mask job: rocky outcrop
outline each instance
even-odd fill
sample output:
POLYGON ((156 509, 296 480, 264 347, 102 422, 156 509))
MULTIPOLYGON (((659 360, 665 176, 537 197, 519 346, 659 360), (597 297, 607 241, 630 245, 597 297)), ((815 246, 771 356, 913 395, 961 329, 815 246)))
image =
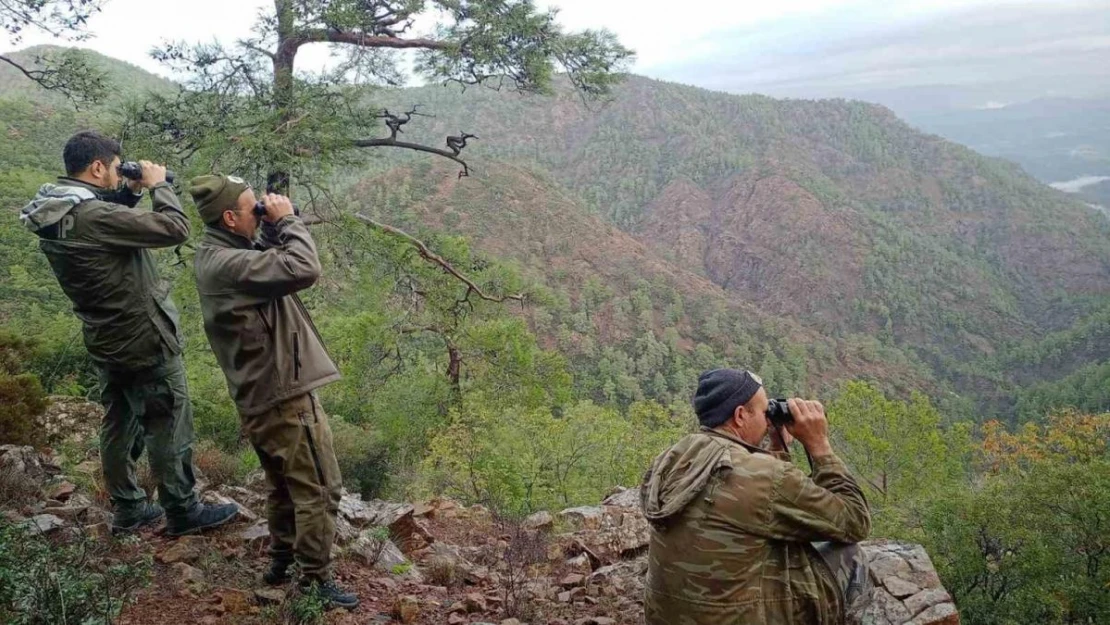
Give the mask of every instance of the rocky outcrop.
POLYGON ((849 615, 849 623, 856 625, 896 625, 905 623, 913 625, 958 625, 960 621, 957 609, 949 593, 944 589, 927 553, 920 545, 881 541, 864 543, 863 549, 868 558, 872 587, 868 593, 853 605, 849 615))

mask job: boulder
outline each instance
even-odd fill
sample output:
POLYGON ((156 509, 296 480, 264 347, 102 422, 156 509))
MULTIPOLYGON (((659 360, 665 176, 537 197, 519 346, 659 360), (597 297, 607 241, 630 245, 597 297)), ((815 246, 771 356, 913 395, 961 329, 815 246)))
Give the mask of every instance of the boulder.
POLYGON ((906 623, 917 625, 959 625, 959 615, 949 593, 944 589, 927 553, 920 545, 886 541, 862 542, 861 547, 868 561, 871 589, 850 607, 847 622, 853 625, 900 625, 906 623))
POLYGON ((618 507, 636 509, 640 509, 640 488, 619 488, 610 494, 603 502, 604 506, 618 507))
POLYGON ((51 514, 37 514, 24 522, 22 526, 33 533, 48 534, 67 526, 67 522, 55 515, 51 514))
POLYGON ((554 518, 550 512, 542 511, 533 514, 525 518, 522 524, 524 528, 534 530, 544 530, 552 528, 554 523, 554 518))
POLYGON ((48 475, 47 471, 43 466, 39 455, 32 446, 0 445, 0 470, 5 470, 15 474, 22 475, 41 485, 48 475))
POLYGON ((595 530, 600 528, 604 514, 604 509, 600 507, 590 507, 584 506, 580 507, 566 509, 560 512, 559 516, 578 529, 595 530))

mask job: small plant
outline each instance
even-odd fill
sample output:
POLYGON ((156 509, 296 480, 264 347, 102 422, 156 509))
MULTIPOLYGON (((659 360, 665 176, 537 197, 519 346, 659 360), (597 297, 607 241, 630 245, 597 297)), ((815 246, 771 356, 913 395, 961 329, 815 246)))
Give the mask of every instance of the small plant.
POLYGON ((406 574, 412 570, 412 564, 407 562, 405 563, 399 563, 394 565, 391 570, 392 574, 398 576, 402 576, 406 574))
POLYGON ((211 489, 224 485, 234 485, 240 482, 240 477, 242 473, 243 461, 239 456, 227 453, 210 441, 206 440, 196 445, 194 452, 194 463, 208 482, 211 489))
POLYGON ((369 565, 373 566, 377 564, 391 536, 388 528, 383 526, 376 526, 368 530, 365 535, 369 538, 368 548, 365 552, 365 556, 369 565))
POLYGON ((427 562, 424 569, 431 584, 450 588, 463 585, 464 580, 464 573, 459 566, 457 561, 450 557, 437 555, 430 558, 427 562))
POLYGON ((547 539, 545 534, 528 530, 518 519, 499 516, 495 518, 495 526, 502 537, 506 538, 504 547, 501 554, 501 581, 502 609, 506 617, 531 620, 534 609, 527 592, 526 585, 531 576, 531 568, 547 560, 547 539))
POLYGON ((108 625, 113 622, 132 592, 149 582, 151 563, 149 556, 141 558, 122 558, 111 551, 111 545, 84 535, 70 541, 56 541, 0 520, 0 622, 12 625, 44 625, 58 623, 79 623, 85 625, 108 625))
POLYGON ((327 609, 327 600, 313 589, 295 592, 284 605, 285 618, 286 622, 296 625, 312 625, 322 622, 327 609))

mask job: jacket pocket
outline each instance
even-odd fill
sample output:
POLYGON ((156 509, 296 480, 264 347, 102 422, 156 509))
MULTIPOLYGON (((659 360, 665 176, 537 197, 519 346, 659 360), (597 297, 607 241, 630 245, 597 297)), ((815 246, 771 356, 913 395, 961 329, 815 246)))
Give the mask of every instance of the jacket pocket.
POLYGON ((311 426, 306 421, 304 417, 304 412, 300 412, 298 416, 306 437, 307 443, 310 453, 320 485, 326 487, 328 484, 323 471, 317 448, 315 439, 313 435, 311 426))

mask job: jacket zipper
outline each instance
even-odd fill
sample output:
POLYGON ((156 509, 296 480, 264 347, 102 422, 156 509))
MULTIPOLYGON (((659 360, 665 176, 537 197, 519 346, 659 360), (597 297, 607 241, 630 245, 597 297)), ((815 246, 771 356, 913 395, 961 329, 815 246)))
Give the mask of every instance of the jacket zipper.
POLYGON ((292 297, 296 305, 302 314, 307 324, 315 336, 320 347, 329 358, 330 360, 330 354, 307 310, 303 303, 295 293, 292 297))
POLYGON ((293 334, 293 348, 294 370, 294 379, 295 381, 299 380, 299 371, 301 367, 301 363, 299 355, 299 333, 295 332, 293 334))
POLYGON ((310 426, 306 422, 304 418, 304 413, 299 413, 299 419, 306 435, 309 448, 320 484, 327 488, 327 483, 325 479, 310 426))
POLYGON ((256 311, 265 329, 268 336, 273 337, 273 329, 266 318, 261 306, 256 307, 256 311))

